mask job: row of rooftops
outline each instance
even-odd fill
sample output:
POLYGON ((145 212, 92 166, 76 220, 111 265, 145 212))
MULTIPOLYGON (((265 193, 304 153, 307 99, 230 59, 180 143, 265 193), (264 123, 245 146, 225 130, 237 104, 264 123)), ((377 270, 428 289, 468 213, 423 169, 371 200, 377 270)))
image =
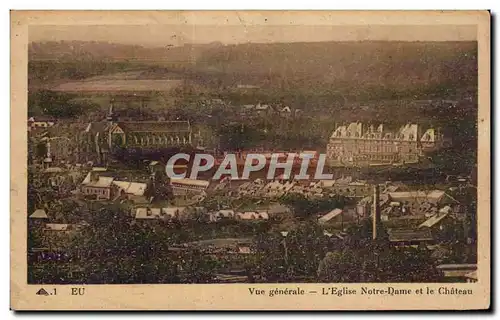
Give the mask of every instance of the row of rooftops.
POLYGON ((337 127, 330 137, 333 138, 342 138, 365 139, 393 140, 408 141, 435 142, 440 138, 434 128, 429 128, 420 136, 420 128, 418 124, 408 123, 402 126, 396 131, 387 130, 383 124, 380 124, 376 127, 373 125, 368 126, 360 122, 353 122, 349 124, 337 127))
POLYGON ((134 215, 136 219, 168 219, 177 218, 183 220, 188 219, 189 214, 193 212, 199 213, 207 216, 207 221, 215 222, 221 219, 230 219, 253 220, 269 220, 269 210, 247 211, 243 211, 241 212, 230 209, 225 209, 209 212, 203 207, 177 207, 151 208, 141 207, 135 209, 135 213, 134 215))

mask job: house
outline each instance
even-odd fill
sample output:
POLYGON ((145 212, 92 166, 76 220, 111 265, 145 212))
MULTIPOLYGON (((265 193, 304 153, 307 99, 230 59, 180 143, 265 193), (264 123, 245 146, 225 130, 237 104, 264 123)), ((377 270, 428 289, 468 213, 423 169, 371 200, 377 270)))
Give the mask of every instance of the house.
POLYGON ((48 219, 48 217, 45 211, 46 210, 41 209, 37 209, 28 217, 31 219, 48 219))
POLYGON ((416 230, 412 229, 389 229, 387 230, 389 238, 389 241, 393 244, 397 246, 415 246, 415 245, 432 243, 434 239, 433 238, 430 229, 426 228, 427 229, 420 229, 416 230))
POLYGON ((360 181, 351 181, 347 183, 341 180, 337 180, 333 186, 329 188, 329 191, 342 195, 354 197, 363 197, 371 194, 371 188, 366 182, 360 181))
POLYGON ((439 210, 447 206, 451 208, 443 210, 450 210, 454 208, 458 209, 459 205, 458 201, 441 190, 432 190, 430 191, 419 191, 397 192, 391 192, 387 194, 392 202, 399 202, 401 205, 400 209, 403 215, 420 215, 425 216, 428 218, 438 213, 439 210))
POLYGON ((281 113, 290 114, 291 112, 291 111, 290 107, 286 106, 284 107, 280 110, 281 113))
POLYGON ((424 202, 424 201, 436 204, 440 204, 459 203, 454 198, 445 193, 445 191, 440 190, 436 190, 426 191, 418 191, 396 192, 389 192, 388 194, 393 201, 406 202, 415 201, 420 202, 424 202))
POLYGON ((166 207, 161 209, 162 215, 171 218, 169 219, 186 220, 188 217, 188 211, 186 207, 166 207))
POLYGON ((43 171, 43 172, 47 174, 53 174, 62 173, 66 171, 65 169, 58 167, 49 167, 47 168, 43 171))
POLYGON ((385 190, 381 193, 390 193, 398 191, 400 189, 399 186, 394 185, 390 185, 388 186, 387 186, 385 190))
POLYGON ((87 226, 86 224, 64 224, 50 223, 46 223, 45 226, 44 231, 55 232, 65 232, 78 231, 87 226))
POLYGON ((267 212, 265 211, 261 211, 253 212, 255 211, 251 211, 247 212, 240 212, 236 213, 235 217, 238 219, 245 220, 268 220, 269 218, 269 216, 267 212))
POLYGON ((205 191, 209 186, 210 182, 206 180, 191 179, 187 178, 181 179, 171 179, 170 182, 174 195, 185 195, 189 193, 200 193, 205 191))
POLYGON ((477 281, 477 264, 442 264, 437 266, 437 268, 445 279, 450 282, 473 282, 477 281))
POLYGON ((49 128, 54 126, 56 121, 52 118, 48 117, 31 117, 29 118, 28 119, 28 130, 34 129, 37 128, 49 128))
POLYGON ((136 208, 135 213, 135 219, 148 219, 146 220, 154 219, 158 219, 163 218, 162 213, 160 208, 154 208, 143 207, 139 208, 136 208))
POLYGON ((139 219, 148 220, 155 220, 161 219, 166 220, 170 220, 174 219, 179 220, 187 220, 189 217, 189 212, 186 207, 169 207, 159 208, 139 207, 141 208, 136 208, 135 213, 135 218, 141 220, 139 219))
POLYGON ((343 210, 338 208, 332 210, 323 216, 318 219, 318 223, 321 224, 323 224, 329 221, 342 214, 343 212, 343 210))
POLYGON ((262 104, 258 103, 255 107, 255 110, 258 111, 266 111, 270 109, 270 106, 267 104, 262 104))
POLYGON ((319 186, 323 188, 330 188, 334 186, 336 181, 336 180, 331 179, 333 180, 320 180, 318 183, 319 186))
POLYGON ((252 252, 251 248, 248 246, 244 246, 238 245, 237 248, 238 248, 238 252, 236 253, 245 254, 251 254, 252 252))
POLYGON ((323 231, 323 235, 331 239, 332 240, 344 240, 344 239, 347 234, 344 232, 339 232, 331 233, 325 230, 323 231))
POLYGON ((112 196, 113 181, 114 179, 113 177, 101 176, 98 171, 93 170, 89 172, 83 181, 80 188, 82 193, 87 196, 95 195, 98 200, 103 200, 101 199, 110 200, 112 196))
POLYGON ((224 101, 222 99, 218 98, 214 98, 210 100, 209 99, 209 103, 214 104, 224 104, 224 101))
POLYGON ((69 224, 61 224, 47 223, 44 230, 47 231, 69 231, 71 228, 69 224))
POLYGON ((119 195, 126 196, 130 200, 137 202, 145 202, 146 200, 144 194, 147 188, 147 184, 143 183, 123 181, 113 180, 112 184, 117 187, 119 195))
POLYGON ((149 169, 151 172, 152 173, 160 171, 165 171, 165 165, 162 163, 158 161, 151 161, 148 165, 149 169))
POLYGON ((223 219, 231 219, 235 217, 235 212, 232 210, 218 210, 220 211, 210 213, 209 216, 210 223, 211 222, 216 222, 223 219))
POLYGON ((426 227, 430 228, 438 224, 449 215, 452 211, 452 210, 450 206, 445 206, 439 210, 437 214, 435 214, 432 216, 427 220, 417 227, 420 228, 426 227))

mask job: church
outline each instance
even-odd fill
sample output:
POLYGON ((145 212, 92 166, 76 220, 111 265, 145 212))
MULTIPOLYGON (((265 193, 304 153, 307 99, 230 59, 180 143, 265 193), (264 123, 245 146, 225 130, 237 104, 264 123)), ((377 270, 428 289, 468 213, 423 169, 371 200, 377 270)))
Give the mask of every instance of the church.
POLYGON ((108 126, 108 147, 110 151, 116 148, 160 148, 179 147, 191 145, 192 141, 192 136, 191 127, 189 121, 119 121, 113 111, 113 104, 111 104, 109 109, 107 118, 108 126))
POLYGON ((133 121, 128 122, 113 122, 110 126, 108 137, 108 143, 111 150, 117 147, 126 148, 159 148, 178 147, 191 145, 191 130, 190 123, 187 121, 133 121))
POLYGON ((187 147, 192 145, 192 128, 189 121, 121 121, 114 112, 112 102, 109 108, 107 117, 104 121, 94 122, 90 123, 84 131, 84 138, 85 146, 82 151, 88 154, 87 158, 94 158, 91 154, 97 155, 96 161, 99 163, 107 163, 108 156, 119 149, 131 149, 150 150, 181 147, 187 147))

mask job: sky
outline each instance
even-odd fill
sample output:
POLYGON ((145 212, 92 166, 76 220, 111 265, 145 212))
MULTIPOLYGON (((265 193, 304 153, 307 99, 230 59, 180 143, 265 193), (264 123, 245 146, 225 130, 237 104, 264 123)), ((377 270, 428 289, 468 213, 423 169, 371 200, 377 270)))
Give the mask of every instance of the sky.
POLYGON ((186 43, 208 43, 217 41, 226 44, 232 44, 252 42, 257 43, 288 42, 352 41, 380 40, 389 41, 472 41, 477 39, 477 30, 475 25, 392 25, 348 26, 332 25, 195 25, 178 24, 174 25, 157 24, 153 25, 38 25, 29 27, 29 42, 40 41, 57 41, 66 40, 99 41, 147 46, 182 45, 186 43))

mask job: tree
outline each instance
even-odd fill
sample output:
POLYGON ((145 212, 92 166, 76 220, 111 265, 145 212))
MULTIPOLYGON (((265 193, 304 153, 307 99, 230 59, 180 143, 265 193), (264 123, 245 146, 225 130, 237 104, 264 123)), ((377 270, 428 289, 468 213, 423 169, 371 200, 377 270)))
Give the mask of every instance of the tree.
POLYGON ((439 275, 435 267, 431 252, 425 247, 420 248, 404 247, 400 248, 392 246, 388 241, 386 236, 382 236, 375 241, 370 239, 371 228, 366 220, 361 226, 353 227, 348 231, 350 234, 344 247, 327 254, 318 266, 318 280, 324 282, 430 282, 439 280, 439 275))
POLYGON ((66 93, 62 93, 48 90, 43 90, 28 94, 28 111, 29 115, 39 116, 40 115, 50 116, 56 118, 73 118, 82 115, 89 111, 96 110, 99 106, 92 102, 84 100, 76 100, 76 95, 66 93))
POLYGON ((261 277, 269 282, 293 281, 297 279, 311 280, 315 280, 318 264, 325 255, 328 250, 332 248, 328 238, 323 235, 323 231, 317 224, 305 223, 301 223, 295 228, 289 231, 285 236, 279 232, 267 233, 262 233, 256 238, 255 253, 256 273, 260 273, 261 277))
POLYGON ((188 257, 183 260, 182 268, 183 272, 186 282, 191 283, 208 283, 212 282, 214 278, 214 274, 215 270, 219 267, 219 262, 218 260, 206 255, 198 250, 194 249, 195 250, 190 251, 188 257))

